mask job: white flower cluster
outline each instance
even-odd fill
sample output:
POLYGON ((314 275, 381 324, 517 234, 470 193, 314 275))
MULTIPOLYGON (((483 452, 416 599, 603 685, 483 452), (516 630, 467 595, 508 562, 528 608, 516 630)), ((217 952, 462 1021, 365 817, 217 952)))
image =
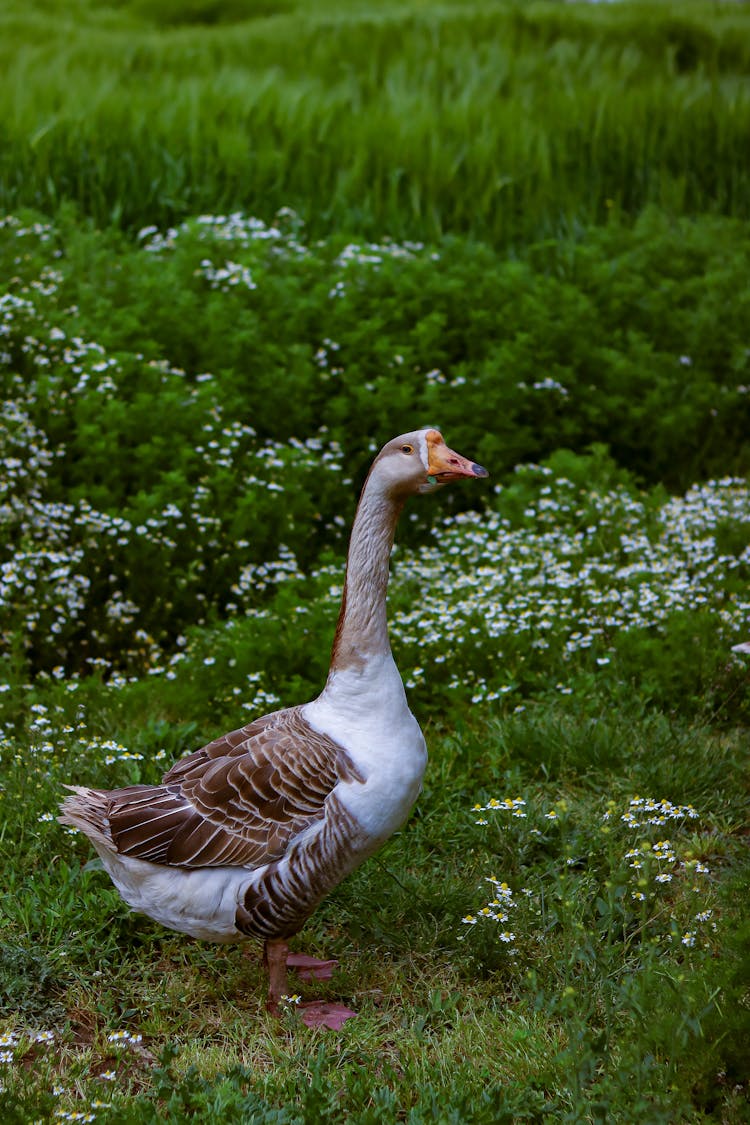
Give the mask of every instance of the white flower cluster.
POLYGON ((139 231, 138 238, 143 249, 148 253, 159 254, 174 250, 179 243, 189 237, 195 237, 202 242, 222 242, 248 248, 258 245, 266 246, 272 255, 303 257, 309 253, 308 249, 296 239, 295 230, 302 226, 302 221, 290 208, 284 208, 276 214, 277 224, 269 225, 255 217, 237 211, 227 215, 204 215, 162 232, 155 226, 148 226, 139 231))
POLYGON ((529 390, 527 389, 546 391, 552 391, 556 392, 562 396, 566 396, 570 393, 565 386, 550 376, 546 376, 544 379, 534 382, 530 389, 528 384, 523 381, 519 381, 516 385, 520 390, 529 390))
POLYGON ((132 751, 115 741, 116 740, 105 740, 97 744, 96 741, 89 742, 88 748, 96 752, 105 751, 104 760, 105 764, 113 764, 117 762, 132 760, 143 760, 144 755, 138 752, 132 751))
POLYGON ((40 1045, 45 1045, 53 1043, 56 1037, 54 1032, 50 1030, 26 1031, 11 1031, 0 1034, 0 1064, 10 1064, 16 1061, 16 1049, 20 1047, 22 1052, 28 1047, 35 1044, 40 1045))
MULTIPOLYGON (((495 876, 491 876, 486 879, 493 887, 492 897, 487 904, 478 911, 476 915, 468 914, 462 918, 462 924, 470 926, 476 925, 480 920, 502 924, 509 921, 509 911, 516 909, 517 903, 513 896, 513 892, 507 882, 499 880, 495 876)), ((498 932, 497 936, 500 941, 510 946, 515 942, 516 935, 513 931, 505 929, 498 932)))
MULTIPOLYGON (((423 252, 425 248, 423 243, 410 241, 398 243, 386 238, 382 243, 349 243, 339 254, 335 261, 335 265, 339 267, 346 267, 353 264, 362 264, 378 267, 387 259, 410 259, 423 252)), ((439 258, 438 254, 432 254, 433 259, 439 258)))
MULTIPOLYGON (((628 809, 619 818, 629 827, 640 827, 645 824, 656 826, 662 825, 672 820, 698 819, 698 814, 692 805, 674 805, 666 799, 658 800, 636 796, 630 800, 628 809)), ((602 815, 604 819, 609 819, 611 815, 611 810, 602 815)))
MULTIPOLYGON (((492 813, 507 812, 516 818, 525 819, 527 815, 525 810, 526 802, 523 798, 506 798, 499 800, 493 797, 486 805, 478 804, 473 805, 473 811, 481 813, 488 812, 492 813)), ((486 817, 481 817, 475 821, 480 825, 486 825, 490 822, 486 817)))
POLYGON ((28 236, 33 237, 35 241, 45 243, 50 241, 54 235, 55 229, 52 224, 37 222, 27 226, 17 217, 12 215, 0 216, 0 230, 11 230, 16 238, 21 239, 28 236))
MULTIPOLYGON (((118 364, 101 345, 70 335, 49 321, 44 306, 47 294, 27 289, 23 296, 8 294, 0 298, 0 338, 44 372, 40 380, 12 373, 5 377, 13 395, 0 404, 0 503, 0 638, 9 644, 13 635, 38 651, 54 644, 65 660, 65 637, 83 627, 102 650, 119 651, 126 660, 142 663, 143 644, 131 648, 140 631, 152 646, 142 627, 144 608, 127 575, 132 572, 134 551, 144 552, 166 572, 176 551, 189 552, 192 564, 173 580, 178 590, 192 584, 194 599, 203 604, 203 575, 221 559, 226 571, 236 570, 234 611, 253 601, 266 583, 299 573, 292 555, 281 548, 277 565, 258 568, 259 586, 253 587, 255 572, 244 553, 251 543, 233 538, 231 513, 222 512, 211 483, 222 470, 255 494, 282 494, 287 486, 297 492, 305 475, 323 470, 342 478, 342 449, 322 431, 304 441, 260 442, 252 425, 227 416, 207 373, 187 383, 184 371, 161 360, 140 360, 167 386, 179 379, 180 395, 188 402, 201 404, 204 421, 192 451, 194 462, 192 495, 140 515, 100 511, 84 498, 72 503, 59 501, 55 461, 66 456, 65 444, 55 447, 33 418, 41 401, 48 415, 67 417, 72 397, 94 392, 115 398, 118 364)), ((12 369, 14 357, 9 350, 0 363, 12 369)), ((230 577, 223 594, 229 594, 230 577)))
POLYGON ((240 286, 253 291, 257 286, 253 279, 251 271, 248 267, 227 259, 222 266, 217 266, 209 259, 205 259, 200 262, 200 267, 197 273, 208 281, 211 288, 227 292, 231 289, 240 286))
MULTIPOLYGON (((716 929, 711 908, 695 912, 694 893, 708 892, 708 880, 695 882, 692 886, 686 882, 687 876, 710 875, 709 867, 688 850, 680 855, 677 845, 670 839, 653 840, 653 829, 671 820, 676 830, 700 816, 693 806, 675 804, 665 799, 635 796, 630 799, 624 812, 619 813, 618 803, 611 799, 603 816, 602 840, 607 839, 615 827, 620 831, 641 830, 639 836, 623 854, 616 846, 608 850, 611 867, 606 877, 606 887, 610 889, 617 883, 630 891, 629 898, 639 911, 649 914, 659 940, 676 943, 679 931, 677 915, 671 913, 671 933, 660 933, 664 909, 664 898, 681 895, 678 911, 683 925, 688 922, 691 928, 679 939, 683 947, 693 948, 700 933, 700 924, 711 922, 712 931, 716 929), (637 811, 640 821, 632 814, 637 811)), ((538 839, 563 829, 572 815, 567 801, 561 798, 554 808, 544 813, 544 804, 519 797, 505 797, 475 804, 472 811, 490 814, 475 821, 477 825, 500 827, 505 831, 515 831, 522 841, 525 833, 538 839), (512 829, 514 823, 531 817, 532 825, 520 823, 512 829)), ((492 898, 484 906, 462 918, 463 925, 471 927, 485 921, 505 923, 509 918, 509 911, 519 905, 509 884, 492 875, 485 880, 493 886, 492 898)), ((555 888, 551 890, 545 885, 533 889, 523 888, 520 893, 535 906, 535 916, 540 917, 541 902, 560 893, 558 870, 553 877, 555 888)), ((563 871, 577 867, 581 861, 568 855, 558 860, 563 871)), ((503 931, 499 936, 502 942, 510 945, 515 939, 515 932, 503 931)), ((517 930, 531 920, 522 909, 516 919, 517 930)), ((571 908, 575 898, 567 889, 563 894, 563 907, 571 908)), ((590 885, 586 891, 586 898, 593 901, 590 885)))
MULTIPOLYGON (((440 546, 398 553, 394 586, 417 583, 421 593, 407 609, 396 608, 392 616, 393 635, 404 645, 418 644, 422 663, 425 645, 484 645, 498 662, 519 641, 532 650, 558 649, 564 659, 592 648, 603 667, 615 633, 636 629, 660 629, 673 613, 701 609, 715 616, 717 633, 726 638, 728 648, 750 616, 750 545, 735 553, 721 550, 715 532, 717 526, 735 528, 741 541, 750 542, 750 488, 742 479, 726 478, 694 487, 683 497, 670 500, 653 515, 645 503, 621 487, 604 493, 581 491, 564 478, 553 478, 540 487, 537 500, 523 514, 528 523, 518 528, 498 512, 461 514, 433 529, 440 546)), ((482 678, 474 693, 477 702, 508 689, 482 678)))
MULTIPOLYGON (((163 254, 173 251, 182 243, 191 238, 203 242, 229 244, 249 254, 253 261, 257 261, 259 251, 271 258, 297 258, 309 256, 311 250, 296 237, 302 222, 292 210, 285 208, 276 215, 276 223, 269 225, 257 218, 238 212, 227 215, 204 215, 162 232, 154 225, 143 228, 137 235, 144 252, 152 254, 163 254)), ((361 266, 377 270, 386 260, 412 259, 426 251, 422 243, 410 241, 400 243, 385 238, 381 243, 348 243, 333 261, 333 269, 346 271, 352 266, 361 266)), ((229 260, 219 265, 206 257, 196 272, 206 278, 212 287, 226 291, 238 287, 256 289, 257 281, 247 263, 229 260)), ((346 294, 346 283, 340 278, 335 281, 329 294, 332 299, 346 294)), ((435 260, 440 256, 432 251, 430 259, 435 260)))
POLYGON ((107 1034, 107 1041, 111 1044, 117 1047, 130 1047, 138 1045, 142 1042, 142 1034, 138 1033, 132 1033, 126 1030, 119 1030, 107 1034))
POLYGON ((259 564, 249 564, 241 568, 237 582, 232 587, 232 592, 242 598, 251 591, 262 591, 271 586, 295 579, 299 579, 303 577, 294 554, 286 545, 280 544, 278 548, 278 556, 275 560, 259 564))

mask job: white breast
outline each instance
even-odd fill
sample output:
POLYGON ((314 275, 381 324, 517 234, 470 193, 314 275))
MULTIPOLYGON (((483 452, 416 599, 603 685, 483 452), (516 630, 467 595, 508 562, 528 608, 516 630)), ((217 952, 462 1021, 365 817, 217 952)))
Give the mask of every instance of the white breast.
POLYGON ((369 658, 363 671, 349 669, 333 672, 321 696, 302 708, 303 716, 313 728, 333 738, 346 749, 359 771, 366 779, 364 784, 354 781, 340 784, 335 792, 374 843, 384 841, 403 824, 419 793, 427 759, 425 742, 418 724, 409 709, 401 679, 392 656, 388 653, 369 658))

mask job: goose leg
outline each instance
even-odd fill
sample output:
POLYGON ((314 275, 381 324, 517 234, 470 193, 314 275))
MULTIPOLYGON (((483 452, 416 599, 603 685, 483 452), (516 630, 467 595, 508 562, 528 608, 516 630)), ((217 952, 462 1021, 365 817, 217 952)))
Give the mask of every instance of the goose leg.
POLYGON ((280 938, 273 940, 267 940, 264 944, 264 963, 268 971, 269 979, 269 989, 266 1007, 267 1011, 274 1015, 280 1015, 280 1002, 283 995, 288 995, 287 978, 287 965, 288 943, 280 938))

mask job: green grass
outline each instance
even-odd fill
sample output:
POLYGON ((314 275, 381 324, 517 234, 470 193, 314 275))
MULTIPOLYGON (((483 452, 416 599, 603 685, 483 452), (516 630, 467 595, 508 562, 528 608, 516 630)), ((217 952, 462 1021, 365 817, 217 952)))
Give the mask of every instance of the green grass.
POLYGON ((745 78, 750 52, 749 17, 743 5, 688 4, 553 5, 549 4, 237 5, 231 22, 213 23, 214 5, 193 5, 193 18, 174 24, 175 4, 12 8, 5 15, 0 58, 6 77, 0 97, 0 202, 11 210, 28 204, 50 212, 69 199, 100 224, 162 225, 198 211, 243 208, 269 219, 282 204, 299 210, 315 235, 342 228, 367 234, 436 238, 447 231, 468 233, 505 245, 566 232, 615 212, 632 216, 651 202, 677 214, 711 211, 746 217, 749 194, 746 152, 750 107, 745 78))
MULTIPOLYGON (((536 703, 522 714, 464 724, 452 734, 428 731, 432 758, 424 795, 408 827, 336 892, 310 922, 298 946, 342 958, 342 969, 314 991, 351 1000, 361 1013, 339 1036, 302 1028, 292 1011, 278 1028, 263 1012, 263 975, 256 954, 187 941, 127 912, 101 871, 83 868, 89 848, 39 816, 56 806, 62 779, 91 773, 91 762, 59 748, 52 758, 31 754, 34 738, 18 734, 16 765, 4 754, 4 865, 7 897, 2 931, 3 1023, 20 1033, 13 1064, 4 1067, 6 1114, 22 1122, 50 1112, 53 1106, 82 1112, 96 1097, 111 1104, 102 1121, 184 1120, 191 1112, 209 1120, 330 1121, 699 1120, 741 1121, 743 1010, 737 1003, 742 970, 742 903, 748 876, 741 838, 746 808, 737 781, 745 753, 742 738, 616 705, 600 690, 577 702, 536 703), (621 859, 634 841, 667 835, 676 854, 673 883, 656 888, 651 871, 644 905, 630 901, 636 875, 621 859), (699 818, 662 828, 627 830, 618 818, 636 792, 694 803, 699 818), (511 919, 514 944, 499 942, 494 928, 461 924, 489 898, 485 879, 491 873, 508 880, 520 902, 511 919), (478 825, 474 803, 508 795, 525 797, 528 820, 478 825), (106 1036, 123 1029, 143 1037, 139 1044, 115 1048, 106 1036), (53 1044, 33 1044, 38 1029, 55 1031, 53 1044), (680 944, 690 927, 699 934, 693 947, 680 944), (564 744, 563 767, 549 754, 564 744), (689 921, 710 910, 710 922, 689 921), (544 817, 554 807, 558 823, 544 817)), ((47 696, 54 727, 82 710, 83 697, 59 690, 47 696)), ((136 694, 120 703, 116 726, 131 741, 142 720, 143 698, 136 694)), ((88 730, 112 725, 105 697, 83 687, 88 730)), ((150 710, 159 706, 159 689, 152 686, 150 710)), ((160 765, 149 760, 142 768, 154 776, 160 765)))

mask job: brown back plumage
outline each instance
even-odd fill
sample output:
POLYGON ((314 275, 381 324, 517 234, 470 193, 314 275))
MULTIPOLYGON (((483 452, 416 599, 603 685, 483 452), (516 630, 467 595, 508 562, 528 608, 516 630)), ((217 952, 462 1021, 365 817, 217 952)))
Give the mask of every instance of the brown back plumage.
POLYGON ((325 816, 328 798, 340 780, 363 780, 346 751, 334 740, 315 731, 303 718, 298 707, 274 713, 229 733, 176 763, 158 786, 134 786, 112 791, 78 790, 64 802, 62 822, 81 828, 93 840, 120 854, 158 864, 191 868, 227 865, 258 867, 280 858, 296 835, 325 816))

